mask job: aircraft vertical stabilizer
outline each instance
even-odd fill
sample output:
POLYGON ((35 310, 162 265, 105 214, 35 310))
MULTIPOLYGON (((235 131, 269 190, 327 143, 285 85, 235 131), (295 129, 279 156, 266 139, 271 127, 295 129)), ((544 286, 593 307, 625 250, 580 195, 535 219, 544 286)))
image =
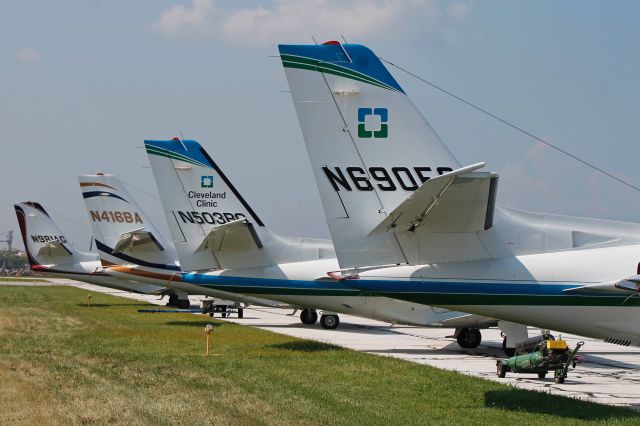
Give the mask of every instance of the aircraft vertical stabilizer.
POLYGON ((145 145, 164 208, 174 244, 184 271, 198 271, 212 269, 249 268, 334 257, 334 252, 330 241, 281 237, 269 231, 257 215, 201 145, 196 141, 175 139, 164 141, 145 141, 145 145))
POLYGON ((41 204, 36 202, 22 202, 14 205, 23 241, 30 266, 36 271, 40 265, 60 264, 64 265, 95 260, 96 256, 92 254, 77 251, 66 237, 41 204))
MULTIPOLYGON (((406 203, 410 196, 432 179, 459 170, 474 170, 479 167, 463 169, 376 55, 365 46, 330 42, 323 45, 280 45, 279 50, 339 261, 342 268, 347 268, 391 264, 418 264, 435 251, 425 251, 427 241, 418 241, 415 223, 427 223, 433 216, 446 217, 451 209, 463 206, 469 213, 458 214, 458 218, 445 227, 425 226, 419 232, 450 232, 462 234, 478 230, 479 224, 492 223, 484 218, 493 214, 492 202, 497 176, 486 173, 461 176, 455 173, 433 185, 421 192, 423 196, 406 203), (396 221, 401 218, 408 226, 396 229, 396 221), (446 200, 449 208, 432 209, 446 200), (466 200, 479 189, 482 196, 472 195, 472 202, 466 200)), ((481 244, 464 235, 455 246, 469 246, 468 250, 451 255, 456 258, 472 258, 486 256, 481 244)))
POLYGON ((122 265, 135 265, 162 270, 171 273, 180 271, 177 261, 177 257, 171 244, 165 241, 163 237, 126 189, 120 180, 116 176, 106 174, 80 175, 78 177, 95 241, 103 266, 122 265))

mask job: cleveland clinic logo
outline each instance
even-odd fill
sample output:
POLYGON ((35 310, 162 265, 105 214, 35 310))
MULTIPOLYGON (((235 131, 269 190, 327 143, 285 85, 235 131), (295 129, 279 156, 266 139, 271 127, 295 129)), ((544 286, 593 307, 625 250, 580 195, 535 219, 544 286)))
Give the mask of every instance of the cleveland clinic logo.
POLYGON ((388 138, 388 108, 358 108, 358 138, 388 138))
POLYGON ((201 176, 201 179, 200 184, 201 188, 207 188, 205 189, 213 188, 213 184, 214 178, 213 176, 201 176))

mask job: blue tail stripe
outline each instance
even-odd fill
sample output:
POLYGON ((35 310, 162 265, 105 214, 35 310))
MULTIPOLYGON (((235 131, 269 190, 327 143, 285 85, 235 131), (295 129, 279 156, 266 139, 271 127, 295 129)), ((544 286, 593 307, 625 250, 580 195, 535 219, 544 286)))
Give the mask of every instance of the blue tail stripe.
POLYGON ((144 140, 145 146, 160 148, 191 159, 199 163, 213 167, 208 159, 202 153, 202 147, 197 141, 191 140, 185 140, 181 141, 177 140, 144 140))
POLYGON ((293 55, 312 59, 335 64, 365 75, 394 88, 403 93, 404 91, 375 54, 368 48, 364 46, 356 44, 332 44, 328 45, 278 45, 280 54, 293 55), (344 54, 346 50, 348 57, 344 54), (351 62, 347 61, 350 57, 351 62))

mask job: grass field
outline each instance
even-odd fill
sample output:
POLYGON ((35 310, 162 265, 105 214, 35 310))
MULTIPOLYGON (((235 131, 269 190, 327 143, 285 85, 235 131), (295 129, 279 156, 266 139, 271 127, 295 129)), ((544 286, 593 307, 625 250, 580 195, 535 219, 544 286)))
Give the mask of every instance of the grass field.
POLYGON ((85 305, 87 291, 66 287, 0 287, 0 424, 198 424, 223 422, 227 424, 448 424, 452 425, 469 424, 640 424, 640 416, 633 411, 520 390, 497 383, 394 359, 360 353, 189 314, 141 314, 136 311, 145 305, 138 302, 97 293, 92 294, 92 308, 85 305), (204 325, 214 324, 213 356, 204 357, 204 325))
POLYGON ((18 282, 22 281, 29 282, 50 282, 46 279, 33 277, 12 277, 8 276, 10 277, 0 277, 0 282, 18 282))

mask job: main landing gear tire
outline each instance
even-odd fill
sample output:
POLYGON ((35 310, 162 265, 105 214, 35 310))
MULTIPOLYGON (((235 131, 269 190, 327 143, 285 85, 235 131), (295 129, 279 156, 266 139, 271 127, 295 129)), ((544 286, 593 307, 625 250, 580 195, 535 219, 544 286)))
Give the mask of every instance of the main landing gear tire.
POLYGON ((456 339, 460 347, 465 349, 469 349, 476 348, 481 342, 482 338, 481 333, 478 329, 464 328, 458 334, 456 339))
POLYGON ((323 329, 336 329, 339 325, 339 319, 338 315, 322 315, 320 319, 320 323, 323 329))
POLYGON ((306 308, 301 311, 300 316, 300 321, 305 325, 312 325, 316 323, 318 319, 318 315, 316 310, 314 309, 306 308))
POLYGON ((165 305, 168 306, 178 306, 178 302, 179 300, 178 296, 174 293, 169 295, 169 299, 167 304, 165 305))
POLYGON ((539 379, 543 379, 545 378, 547 373, 545 372, 538 372, 537 375, 539 379))
POLYGON ((507 337, 504 337, 502 345, 503 352, 509 357, 511 357, 515 355, 515 348, 509 348, 505 345, 507 345, 507 337))
POLYGON ((243 308, 238 308, 237 313, 237 317, 240 319, 244 318, 243 317, 243 308))
POLYGON ((181 309, 187 309, 190 307, 190 303, 189 299, 179 299, 177 302, 177 307, 181 309))

